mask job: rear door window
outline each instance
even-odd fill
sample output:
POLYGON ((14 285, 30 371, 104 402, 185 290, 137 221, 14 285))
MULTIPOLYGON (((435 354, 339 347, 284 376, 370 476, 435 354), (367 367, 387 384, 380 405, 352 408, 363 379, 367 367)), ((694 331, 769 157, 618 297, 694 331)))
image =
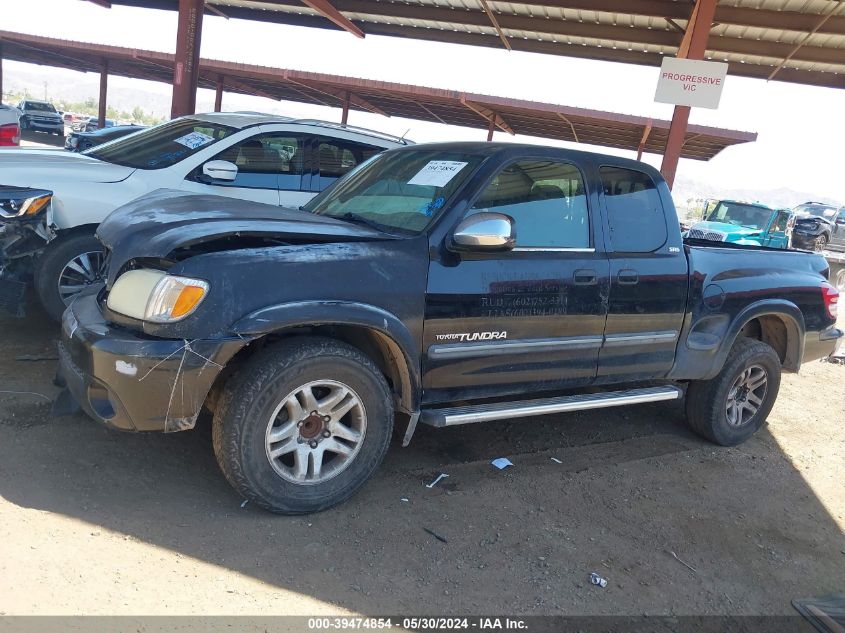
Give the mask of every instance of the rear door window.
MULTIPOLYGON (((304 161, 304 140, 303 136, 281 133, 267 133, 253 136, 230 147, 216 155, 213 160, 221 160, 233 163, 239 168, 235 181, 227 182, 214 181, 214 185, 235 187, 292 190, 301 191, 304 161)), ((197 171, 202 174, 201 168, 197 171)))
POLYGON ((605 166, 600 168, 605 204, 607 211, 611 244, 615 252, 652 252, 663 246, 668 238, 665 214, 657 187, 649 175, 641 171, 611 166, 605 166))

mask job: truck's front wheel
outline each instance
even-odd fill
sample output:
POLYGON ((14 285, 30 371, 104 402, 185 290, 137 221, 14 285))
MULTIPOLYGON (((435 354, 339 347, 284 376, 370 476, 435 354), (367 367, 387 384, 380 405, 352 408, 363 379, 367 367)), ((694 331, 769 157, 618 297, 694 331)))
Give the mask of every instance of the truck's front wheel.
POLYGON ((739 338, 735 343, 721 371, 712 380, 694 381, 689 385, 686 396, 687 419, 692 429, 704 437, 719 445, 732 446, 744 442, 762 426, 769 414, 777 397, 781 375, 781 365, 777 354, 769 345, 753 339, 739 338))
POLYGON ((264 348, 228 381, 216 408, 213 424, 213 445, 219 464, 229 482, 240 494, 270 511, 287 514, 299 514, 318 511, 344 501, 363 485, 379 465, 387 451, 393 428, 393 404, 386 381, 372 361, 355 348, 331 339, 303 338, 283 342, 264 348))

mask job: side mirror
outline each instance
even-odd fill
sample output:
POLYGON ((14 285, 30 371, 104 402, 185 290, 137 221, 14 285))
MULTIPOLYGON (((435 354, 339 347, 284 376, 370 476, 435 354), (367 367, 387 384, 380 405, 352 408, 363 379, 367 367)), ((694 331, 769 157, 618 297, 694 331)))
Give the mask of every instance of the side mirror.
POLYGON ((449 247, 456 251, 506 251, 514 248, 516 241, 516 232, 513 218, 505 214, 489 212, 483 212, 469 216, 460 222, 451 237, 449 247))
POLYGON ((238 172, 238 166, 228 161, 218 160, 212 160, 205 163, 202 168, 203 175, 215 180, 230 181, 234 181, 238 172))

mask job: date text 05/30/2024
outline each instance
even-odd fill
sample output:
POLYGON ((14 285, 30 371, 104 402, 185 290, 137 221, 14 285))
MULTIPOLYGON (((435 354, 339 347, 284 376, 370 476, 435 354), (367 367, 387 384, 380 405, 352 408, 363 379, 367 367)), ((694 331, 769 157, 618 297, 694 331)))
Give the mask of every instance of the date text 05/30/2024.
POLYGON ((390 630, 394 629, 412 631, 480 630, 527 630, 527 625, 525 621, 517 618, 485 617, 401 617, 397 618, 373 617, 317 617, 308 619, 308 630, 390 630))

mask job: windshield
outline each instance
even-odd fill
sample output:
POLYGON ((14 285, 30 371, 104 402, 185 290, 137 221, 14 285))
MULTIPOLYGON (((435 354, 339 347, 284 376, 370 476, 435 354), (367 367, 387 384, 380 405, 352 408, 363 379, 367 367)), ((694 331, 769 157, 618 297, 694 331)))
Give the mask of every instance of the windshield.
POLYGON ((39 102, 26 102, 25 109, 34 111, 57 112, 53 105, 49 103, 39 102))
POLYGON ((767 228, 772 217, 773 210, 768 209, 746 204, 730 202, 720 202, 706 218, 707 221, 726 223, 759 230, 763 230, 767 228))
POLYGON ((834 207, 821 204, 804 204, 797 206, 794 210, 795 212, 802 215, 808 215, 831 219, 836 215, 837 209, 834 207))
POLYGON ((350 172, 333 186, 316 197, 303 208, 316 214, 369 224, 390 232, 419 234, 429 225, 480 163, 484 160, 484 156, 467 154, 457 151, 415 149, 392 151, 379 155, 350 172))
POLYGON ((143 131, 98 146, 83 153, 96 159, 115 164, 141 169, 161 169, 171 166, 237 131, 233 127, 191 119, 177 119, 143 131))

